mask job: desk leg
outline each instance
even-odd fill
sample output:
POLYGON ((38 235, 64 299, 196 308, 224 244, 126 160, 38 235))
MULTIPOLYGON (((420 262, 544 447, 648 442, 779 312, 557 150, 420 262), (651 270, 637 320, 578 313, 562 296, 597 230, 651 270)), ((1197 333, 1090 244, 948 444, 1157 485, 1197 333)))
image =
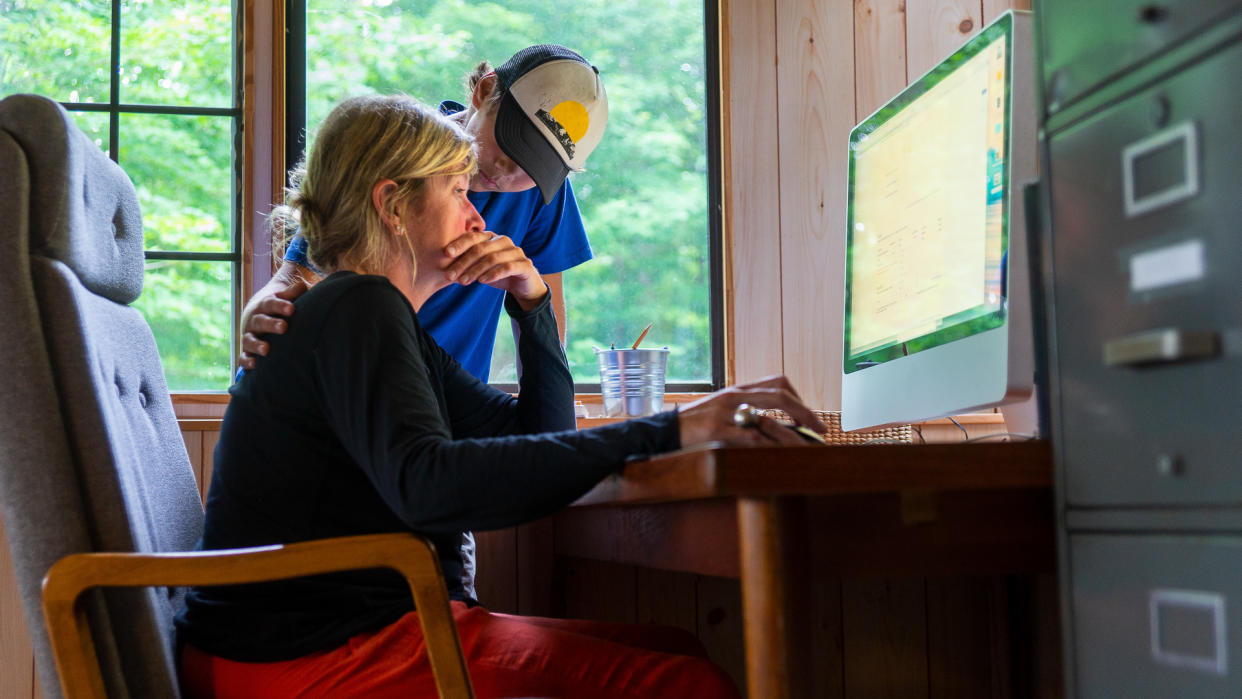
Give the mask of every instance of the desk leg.
POLYGON ((750 699, 799 699, 810 695, 809 628, 800 622, 806 615, 807 595, 800 594, 807 581, 805 568, 806 530, 795 519, 798 511, 796 498, 740 498, 737 505, 740 565, 748 690, 750 699))

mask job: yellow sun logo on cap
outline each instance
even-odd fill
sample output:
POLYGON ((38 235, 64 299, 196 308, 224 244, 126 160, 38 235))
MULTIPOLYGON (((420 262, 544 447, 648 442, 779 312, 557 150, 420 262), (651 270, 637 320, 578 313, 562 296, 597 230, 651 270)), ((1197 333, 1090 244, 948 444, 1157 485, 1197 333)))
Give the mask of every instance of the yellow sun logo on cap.
POLYGON ((552 108, 549 112, 565 131, 571 140, 576 143, 585 135, 589 126, 589 116, 585 106, 575 101, 564 101, 552 108))

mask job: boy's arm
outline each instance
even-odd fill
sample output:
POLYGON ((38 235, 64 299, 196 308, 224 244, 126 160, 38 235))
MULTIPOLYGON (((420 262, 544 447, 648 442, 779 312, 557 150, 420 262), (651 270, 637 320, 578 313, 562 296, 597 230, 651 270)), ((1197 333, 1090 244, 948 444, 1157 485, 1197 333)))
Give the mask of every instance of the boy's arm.
POLYGON ((563 347, 566 343, 567 334, 565 300, 564 299, 561 273, 540 275, 549 288, 553 313, 557 323, 559 338, 563 347))
MULTIPOLYGON (((560 273, 541 275, 543 280, 548 287, 551 307, 557 325, 559 340, 562 347, 566 347, 567 332, 566 327, 566 312, 560 273)), ((519 346, 521 334, 520 327, 516 321, 510 319, 515 347, 519 346)), ((522 376, 522 363, 519 356, 516 362, 518 376, 522 376)))

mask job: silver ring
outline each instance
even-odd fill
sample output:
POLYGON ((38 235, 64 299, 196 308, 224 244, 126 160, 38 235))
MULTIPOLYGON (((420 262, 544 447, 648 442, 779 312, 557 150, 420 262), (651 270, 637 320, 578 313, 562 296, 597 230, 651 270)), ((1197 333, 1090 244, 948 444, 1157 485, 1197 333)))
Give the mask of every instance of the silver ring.
POLYGON ((759 423, 760 411, 747 403, 740 403, 733 413, 733 422, 735 426, 742 428, 753 428, 757 427, 759 423))

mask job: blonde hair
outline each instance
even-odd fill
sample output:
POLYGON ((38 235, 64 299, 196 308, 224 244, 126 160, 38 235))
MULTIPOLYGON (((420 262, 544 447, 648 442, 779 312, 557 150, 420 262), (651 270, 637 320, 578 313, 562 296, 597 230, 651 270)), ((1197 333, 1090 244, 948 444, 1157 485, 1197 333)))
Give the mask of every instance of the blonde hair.
POLYGON ((309 261, 325 273, 348 268, 362 273, 381 274, 400 246, 411 251, 411 242, 398 243, 395 236, 387 235, 383 218, 372 202, 372 189, 385 178, 397 182, 397 189, 387 202, 390 209, 405 203, 418 207, 426 181, 432 177, 472 174, 477 164, 472 139, 459 127, 434 110, 409 97, 371 95, 348 99, 335 107, 322 124, 308 157, 291 172, 291 184, 286 190, 286 204, 275 208, 271 216, 272 229, 280 247, 298 228, 306 240, 309 261))

